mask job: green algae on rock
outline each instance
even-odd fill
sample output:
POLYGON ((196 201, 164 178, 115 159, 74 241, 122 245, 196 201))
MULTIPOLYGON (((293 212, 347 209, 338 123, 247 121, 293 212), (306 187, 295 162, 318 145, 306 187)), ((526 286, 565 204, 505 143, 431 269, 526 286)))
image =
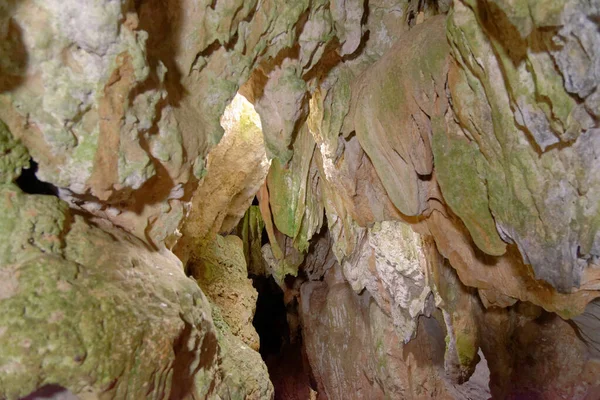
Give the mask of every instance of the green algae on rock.
POLYGON ((0 120, 0 184, 6 184, 11 183, 20 176, 22 169, 29 168, 29 154, 25 146, 18 140, 13 138, 7 126, 0 120))
MULTIPOLYGON (((540 21, 541 27, 531 24, 525 29, 525 21, 510 15, 508 21, 502 18, 502 12, 490 6, 457 1, 449 19, 447 31, 453 54, 462 72, 463 78, 448 81, 456 107, 468 104, 473 94, 484 96, 490 107, 487 113, 484 105, 475 107, 484 112, 468 112, 457 110, 458 123, 468 137, 477 142, 477 147, 486 160, 479 157, 485 167, 485 173, 478 167, 481 205, 474 209, 481 209, 485 214, 484 181, 487 188, 489 208, 504 241, 516 243, 526 263, 532 265, 536 278, 545 280, 565 294, 587 283, 585 270, 593 264, 594 250, 579 255, 577 249, 590 248, 590 230, 596 230, 597 206, 591 206, 588 197, 597 190, 578 190, 580 180, 576 180, 571 160, 576 157, 582 161, 577 142, 590 140, 594 130, 587 130, 589 115, 579 109, 560 81, 559 71, 540 55, 541 50, 553 54, 548 41, 540 41, 546 16, 541 20, 526 13, 530 21, 540 21), (501 30, 514 23, 531 33, 525 38, 512 35, 510 30, 501 30), (482 20, 491 14, 499 16, 488 29, 484 29, 482 20), (551 142, 544 141, 547 135, 557 135, 551 142)), ((469 217, 464 220, 479 246, 483 241, 470 225, 469 217)), ((594 168, 576 172, 589 183, 594 168)), ((499 246, 486 246, 480 247, 491 254, 498 254, 499 246)), ((449 203, 453 202, 448 182, 442 185, 443 192, 448 191, 449 203)), ((561 7, 557 7, 553 20, 560 20, 561 7)), ((490 226, 484 230, 489 241, 492 230, 490 226)), ((460 215, 464 213, 456 203, 453 208, 460 215)), ((588 155, 584 156, 590 166, 593 162, 588 155)))
POLYGON ((246 212, 243 219, 240 222, 237 228, 237 233, 243 242, 244 254, 249 275, 254 275, 258 276, 264 274, 264 263, 261 252, 263 237, 263 231, 265 228, 265 224, 261 214, 259 206, 252 205, 246 212))
MULTIPOLYGON (((11 237, 1 241, 0 254, 1 295, 0 342, 0 396, 15 400, 46 384, 59 384, 77 395, 94 394, 109 398, 144 397, 150 393, 157 398, 166 398, 183 390, 211 395, 213 382, 222 381, 223 377, 237 372, 223 370, 223 357, 211 317, 211 309, 204 295, 195 282, 185 276, 178 260, 171 254, 154 252, 134 237, 99 220, 93 223, 78 215, 71 215, 65 203, 52 196, 27 195, 11 184, 0 187, 1 233, 11 237), (199 387, 192 384, 201 375, 206 386, 199 387)), ((265 372, 254 376, 268 388, 268 379, 265 372)), ((246 385, 235 389, 243 393, 256 389, 246 385)))
POLYGON ((13 243, 18 243, 20 238, 30 246, 30 250, 3 248, 1 270, 13 275, 16 288, 12 294, 1 300, 2 320, 0 367, 1 394, 10 398, 23 396, 46 383, 60 384, 76 394, 90 391, 98 394, 105 391, 116 397, 129 393, 146 393, 150 388, 147 384, 152 381, 156 391, 169 391, 173 377, 168 372, 168 366, 175 366, 174 343, 185 327, 180 313, 197 329, 197 340, 211 334, 211 325, 202 314, 202 306, 195 308, 192 304, 205 301, 201 291, 185 277, 172 259, 148 252, 138 241, 128 242, 122 233, 114 230, 106 232, 87 224, 83 218, 70 216, 65 203, 54 197, 26 195, 11 186, 2 188, 2 199, 11 203, 2 205, 3 219, 16 218, 12 229, 13 243), (180 299, 175 293, 179 291, 184 296, 180 299), (149 287, 155 288, 151 293, 145 290, 149 287))
POLYGON ((496 230, 495 222, 489 210, 487 189, 485 185, 486 177, 486 169, 482 165, 486 162, 475 144, 460 138, 448 137, 445 133, 438 130, 433 134, 433 151, 435 159, 436 175, 446 202, 465 224, 477 246, 486 253, 497 256, 503 255, 507 246, 500 238, 496 230))
POLYGON ((415 216, 425 211, 427 176, 432 175, 433 159, 430 146, 431 128, 430 118, 443 115, 445 107, 444 85, 449 49, 445 36, 445 18, 437 17, 418 25, 401 38, 388 53, 365 73, 360 82, 360 88, 352 95, 356 103, 354 121, 357 136, 363 148, 373 163, 392 202, 404 215, 415 216))

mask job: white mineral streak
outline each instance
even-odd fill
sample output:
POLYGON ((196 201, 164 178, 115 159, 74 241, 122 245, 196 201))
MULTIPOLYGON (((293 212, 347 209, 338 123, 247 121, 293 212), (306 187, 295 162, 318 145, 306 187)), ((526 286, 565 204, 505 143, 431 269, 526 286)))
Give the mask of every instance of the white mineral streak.
POLYGON ((344 273, 354 290, 358 292, 365 288, 369 291, 382 309, 388 311, 391 315, 395 326, 399 334, 405 341, 409 341, 413 335, 416 327, 416 319, 423 311, 426 299, 431 290, 428 284, 425 273, 426 269, 426 261, 422 246, 421 236, 411 229, 409 225, 395 221, 385 221, 375 224, 373 228, 368 229, 356 256, 344 261, 344 273))

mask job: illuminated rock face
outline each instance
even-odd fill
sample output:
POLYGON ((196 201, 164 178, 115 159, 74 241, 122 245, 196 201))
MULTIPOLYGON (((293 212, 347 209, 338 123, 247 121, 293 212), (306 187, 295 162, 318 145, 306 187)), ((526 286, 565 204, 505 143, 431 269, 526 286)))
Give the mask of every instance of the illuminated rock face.
POLYGON ((17 399, 48 385, 61 386, 80 398, 265 399, 274 397, 273 378, 280 398, 408 398, 596 398, 600 389, 598 324, 600 288, 600 131, 600 41, 598 1, 542 0, 378 0, 362 1, 200 0, 8 0, 0 3, 0 398, 17 399), (267 280, 281 295, 286 316, 272 323, 281 340, 281 355, 263 362, 257 350, 265 343, 251 324, 267 280), (299 359, 283 354, 289 347, 297 351, 299 359))

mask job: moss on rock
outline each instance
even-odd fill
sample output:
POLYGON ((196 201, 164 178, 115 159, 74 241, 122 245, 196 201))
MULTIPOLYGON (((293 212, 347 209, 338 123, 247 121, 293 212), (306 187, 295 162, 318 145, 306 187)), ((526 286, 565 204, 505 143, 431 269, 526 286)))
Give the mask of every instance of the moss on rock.
MULTIPOLYGON (((169 252, 157 253, 134 237, 99 220, 92 222, 78 215, 71 215, 65 203, 55 197, 23 194, 15 185, 1 185, 0 191, 0 288, 0 397, 11 400, 23 397, 45 384, 58 384, 78 395, 101 396, 108 399, 139 398, 177 398, 184 393, 205 397, 229 389, 247 396, 262 384, 268 399, 270 385, 266 372, 235 369, 231 354, 222 351, 211 317, 211 307, 196 282, 185 276, 178 260, 169 252), (250 374, 256 386, 245 383, 250 374)), ((258 353, 255 359, 254 365, 260 362, 258 353)))
POLYGON ((225 236, 217 235, 214 240, 203 244, 189 264, 193 276, 214 305, 219 308, 220 312, 232 333, 254 350, 259 350, 259 338, 252 324, 258 294, 252 285, 251 281, 248 277, 248 272, 244 254, 243 244, 240 238, 233 235, 225 236))
POLYGON ((505 253, 506 245, 500 238, 497 232, 495 222, 489 209, 487 188, 485 184, 486 180, 486 172, 485 161, 475 143, 470 143, 466 140, 448 137, 444 132, 436 131, 433 136, 433 147, 437 176, 445 200, 455 213, 462 219, 469 231, 476 245, 482 250, 491 255, 499 256, 505 253))
POLYGON ((29 167, 29 155, 27 150, 23 144, 12 136, 7 126, 0 119, 0 184, 5 184, 10 183, 20 176, 22 169, 29 167))

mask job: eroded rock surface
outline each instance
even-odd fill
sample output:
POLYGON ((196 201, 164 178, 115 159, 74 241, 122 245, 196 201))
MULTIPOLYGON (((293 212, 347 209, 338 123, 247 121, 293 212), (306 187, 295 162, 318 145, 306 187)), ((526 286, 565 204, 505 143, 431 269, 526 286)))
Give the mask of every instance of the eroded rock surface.
POLYGON ((600 295, 600 136, 598 130, 600 95, 600 4, 596 1, 300 0, 139 0, 10 0, 0 3, 0 389, 0 398, 17 399, 47 385, 58 385, 83 398, 272 398, 274 394, 252 322, 258 295, 247 275, 269 280, 282 291, 290 345, 308 361, 301 370, 282 366, 276 383, 292 399, 294 389, 317 398, 514 398, 527 397, 598 398, 598 299, 600 295), (307 375, 286 382, 283 371, 307 375))
POLYGON ((468 395, 474 398, 488 398, 487 382, 470 383, 463 386, 454 385, 444 377, 444 328, 434 317, 421 317, 418 322, 418 332, 414 341, 404 344, 404 339, 397 333, 391 317, 383 312, 367 291, 358 296, 344 280, 339 266, 329 270, 324 281, 305 282, 301 290, 301 312, 308 355, 316 378, 320 398, 337 399, 347 398, 349 392, 357 399, 411 398, 464 398, 468 395))
POLYGON ((252 355, 235 355, 223 348, 223 340, 211 317, 211 306, 196 283, 184 275, 180 262, 170 253, 161 254, 151 250, 143 242, 103 221, 87 219, 69 212, 67 204, 54 196, 26 195, 13 185, 3 185, 0 191, 2 204, 2 283, 0 335, 0 395, 9 399, 22 397, 47 384, 61 385, 76 395, 90 398, 165 397, 183 398, 189 396, 212 397, 227 385, 255 399, 268 397, 271 388, 266 371, 243 369, 237 364, 252 363, 252 355))
POLYGON ((257 293, 247 276, 248 274, 241 241, 237 236, 231 235, 224 237, 218 235, 215 240, 206 245, 198 251, 201 256, 192 260, 189 264, 192 276, 196 278, 203 291, 214 305, 219 308, 219 312, 233 334, 241 339, 246 344, 258 352, 259 346, 258 336, 252 325, 252 321, 256 307, 257 293))

